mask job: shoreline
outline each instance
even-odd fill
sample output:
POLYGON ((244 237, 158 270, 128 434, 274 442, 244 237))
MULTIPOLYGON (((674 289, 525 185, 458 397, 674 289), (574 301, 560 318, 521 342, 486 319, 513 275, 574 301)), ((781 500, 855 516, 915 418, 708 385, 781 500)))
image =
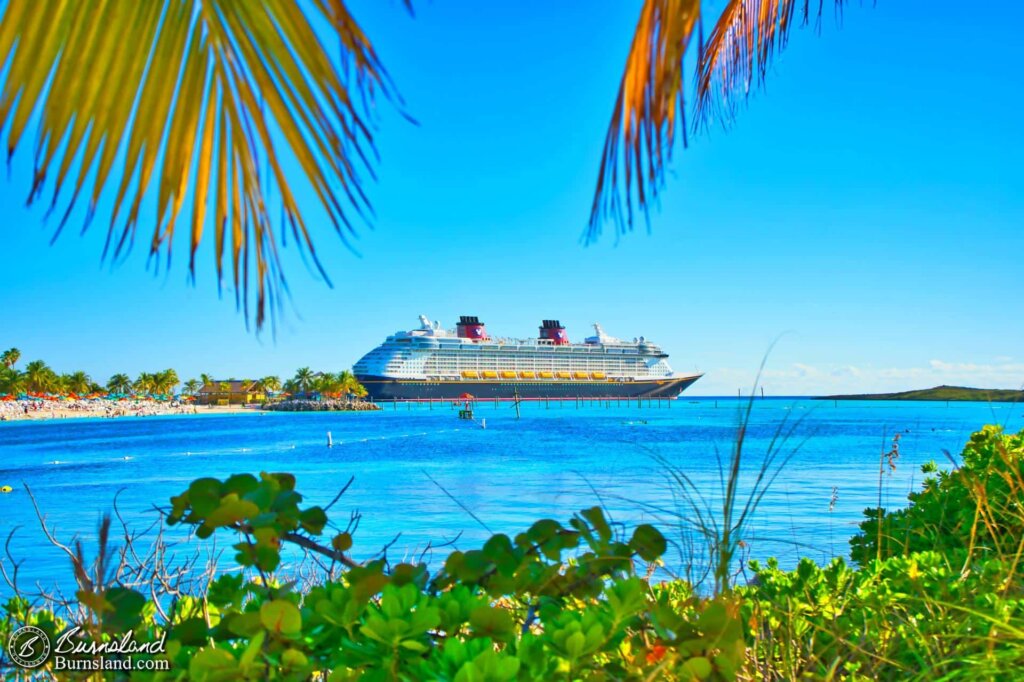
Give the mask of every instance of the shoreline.
POLYGON ((206 416, 303 412, 349 412, 380 411, 380 407, 371 403, 352 405, 340 405, 338 401, 312 402, 295 401, 274 405, 247 404, 225 405, 196 405, 187 403, 146 400, 130 400, 114 402, 81 400, 70 401, 20 400, 0 402, 0 422, 47 422, 68 419, 110 419, 164 416, 206 416))
POLYGON ((69 406, 59 403, 50 404, 46 403, 26 409, 25 405, 9 403, 0 403, 0 423, 9 422, 43 422, 70 419, 104 419, 137 418, 160 416, 190 416, 259 413, 265 412, 258 406, 235 405, 223 406, 197 406, 182 404, 171 404, 141 400, 123 404, 86 406, 76 405, 69 406), (13 404, 15 408, 3 409, 5 405, 13 404))

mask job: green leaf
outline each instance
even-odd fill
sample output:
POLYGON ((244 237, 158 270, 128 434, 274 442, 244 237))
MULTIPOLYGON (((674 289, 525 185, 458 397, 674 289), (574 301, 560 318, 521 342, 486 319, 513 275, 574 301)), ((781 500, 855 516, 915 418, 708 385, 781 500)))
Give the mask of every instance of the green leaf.
MULTIPOLYGON (((277 484, 271 481, 262 481, 253 488, 242 495, 243 499, 249 500, 253 503, 262 511, 268 510, 273 502, 277 493, 277 484)), ((272 518, 276 518, 275 514, 272 518)))
POLYGON ((286 649, 281 656, 281 664, 287 669, 303 669, 309 666, 309 661, 304 653, 296 649, 286 649))
POLYGON ((547 541, 556 536, 562 525, 551 519, 543 519, 534 523, 526 533, 527 537, 535 544, 542 544, 547 541))
POLYGON ((224 493, 234 493, 240 497, 244 497, 248 493, 254 490, 260 484, 254 475, 248 474, 236 474, 231 476, 224 482, 223 487, 224 493))
POLYGON ((586 640, 585 635, 581 632, 574 632, 566 638, 564 646, 567 656, 572 660, 578 659, 583 652, 586 640))
POLYGON ((595 506, 581 512, 581 514, 590 524, 593 529, 597 532, 600 539, 606 543, 611 540, 612 534, 611 529, 605 517, 603 510, 599 506, 595 506))
POLYGON ((645 561, 650 562, 654 561, 663 555, 667 548, 666 540, 660 531, 650 524, 640 524, 635 530, 629 544, 630 548, 634 551, 645 561))
POLYGON ((281 599, 277 599, 263 604, 260 609, 260 619, 264 627, 270 632, 290 636, 300 634, 302 626, 302 619, 300 611, 292 602, 281 599))
POLYGON ((280 563, 280 554, 278 550, 270 547, 261 546, 256 548, 255 553, 255 565, 264 572, 272 572, 276 570, 280 563))
POLYGON ((147 602, 146 598, 140 593, 132 589, 119 587, 113 587, 106 591, 106 600, 113 612, 104 617, 105 623, 111 630, 125 631, 134 629, 142 620, 142 612, 147 602))
POLYGON ((238 669, 238 663, 229 651, 214 646, 199 650, 192 658, 189 665, 189 671, 191 679, 230 679, 228 673, 238 669))
POLYGON ((220 481, 214 478, 207 477, 194 480, 189 486, 188 495, 189 503, 192 509, 199 518, 204 518, 214 510, 220 503, 222 487, 220 481))
POLYGON ((682 672, 686 675, 699 680, 704 680, 711 677, 713 670, 711 662, 706 657, 696 657, 690 659, 683 664, 682 668, 682 672))
POLYGON ((215 528, 235 524, 254 516, 259 512, 256 505, 249 501, 238 499, 236 495, 232 493, 224 498, 218 507, 206 516, 205 524, 215 528))
POLYGON ((332 539, 332 548, 339 552, 346 552, 351 548, 353 543, 351 534, 347 532, 341 532, 332 539))
POLYGON ((255 662, 261 652, 266 636, 265 631, 259 631, 253 636, 240 659, 241 666, 248 666, 255 662))
POLYGON ((321 533, 328 520, 325 512, 321 507, 315 506, 302 511, 299 518, 302 528, 312 535, 317 535, 321 533))
POLYGON ((262 620, 261 613, 253 612, 248 612, 244 613, 230 613, 222 622, 228 631, 236 635, 243 637, 254 637, 257 633, 261 632, 262 620))
POLYGON ((206 622, 202 617, 194 616, 174 625, 169 633, 169 637, 180 642, 181 644, 189 646, 200 646, 205 643, 209 635, 209 629, 206 622))
POLYGON ((263 472, 260 477, 266 480, 272 480, 284 491, 294 491, 296 480, 295 476, 289 473, 269 473, 263 472))
POLYGON ((470 613, 469 623, 478 636, 486 636, 501 640, 507 639, 515 631, 515 625, 512 616, 507 609, 484 605, 476 608, 470 613))

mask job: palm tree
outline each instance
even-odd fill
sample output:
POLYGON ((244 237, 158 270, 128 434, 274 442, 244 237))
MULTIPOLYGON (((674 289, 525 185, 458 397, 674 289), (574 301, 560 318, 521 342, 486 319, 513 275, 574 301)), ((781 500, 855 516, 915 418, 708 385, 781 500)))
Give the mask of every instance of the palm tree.
POLYGON ((174 393, 174 389, 180 382, 178 375, 174 369, 169 369, 153 374, 153 391, 161 395, 169 396, 174 393))
POLYGON ((13 368, 20 358, 21 354, 19 349, 13 347, 0 354, 0 361, 6 368, 13 368))
POLYGON ((341 392, 346 395, 350 396, 363 397, 367 394, 365 387, 359 382, 351 371, 345 370, 338 374, 339 381, 342 386, 341 392))
POLYGON ((214 382, 212 375, 205 373, 201 373, 199 379, 203 386, 212 385, 214 382))
POLYGON ((315 375, 309 367, 302 367, 297 370, 293 380, 296 393, 308 394, 312 388, 315 380, 315 375))
POLYGON ((269 397, 281 389, 281 380, 276 376, 268 376, 260 379, 255 383, 255 388, 257 392, 264 395, 264 400, 269 399, 269 397))
POLYGON ((84 395, 90 392, 92 383, 91 378, 83 371, 78 371, 66 376, 64 384, 64 390, 74 393, 84 395))
POLYGON ((183 384, 183 390, 185 394, 190 396, 194 396, 202 386, 202 385, 198 380, 194 379, 190 379, 183 384))
POLYGON ((106 388, 109 393, 120 394, 128 394, 132 389, 132 382, 128 374, 118 373, 111 376, 106 385, 106 388))
POLYGON ((136 394, 150 394, 156 392, 156 378, 154 374, 145 372, 140 372, 139 376, 132 385, 132 392, 136 394))
POLYGON ((339 397, 344 391, 344 383, 340 374, 334 374, 327 372, 321 375, 318 389, 322 394, 335 398, 339 397))
POLYGON ((64 395, 70 392, 69 385, 70 375, 65 373, 55 374, 54 379, 48 390, 49 392, 60 395, 64 395))
MULTIPOLYGON (((374 92, 394 100, 391 82, 371 44, 342 1, 241 3, 234 0, 168 0, 145 2, 105 2, 96 11, 83 11, 81 3, 59 0, 7 1, 0 19, 0 92, 18 94, 0 109, 0 130, 6 130, 9 155, 27 138, 38 142, 33 150, 37 163, 28 202, 39 200, 48 179, 54 183, 51 203, 57 203, 66 188, 62 223, 68 219, 88 180, 89 218, 104 196, 113 199, 108 226, 115 257, 130 246, 140 224, 153 225, 150 252, 169 251, 180 218, 191 235, 190 271, 194 277, 196 248, 212 234, 218 274, 222 272, 224 251, 233 252, 233 283, 247 303, 253 290, 256 329, 264 325, 268 301, 280 296, 284 280, 269 196, 280 197, 280 229, 289 229, 320 270, 308 221, 298 198, 312 193, 343 240, 352 229, 351 216, 366 217, 370 205, 362 189, 362 175, 372 170, 374 92), (285 175, 282 160, 296 159, 302 172, 285 175), (27 120, 39 122, 36 135, 24 135, 27 120), (155 207, 153 216, 139 217, 143 205, 155 207), (83 60, 106 68, 82 69, 83 60)), ((800 7, 804 26, 810 21, 809 0, 729 0, 718 16, 703 16, 703 0, 644 0, 606 136, 586 237, 596 239, 609 218, 620 232, 631 229, 635 206, 645 214, 656 200, 679 129, 686 136, 684 57, 694 52, 696 90, 691 118, 696 128, 731 117, 748 93, 763 81, 770 62, 786 43, 800 7), (705 24, 714 25, 706 40, 693 37, 705 24)), ((841 10, 846 0, 832 0, 841 10)))
POLYGON ((8 366, 4 366, 0 368, 0 394, 8 394, 17 396, 25 392, 26 387, 24 374, 8 366))
POLYGON ((364 385, 357 380, 356 380, 350 390, 350 394, 355 396, 358 398, 365 398, 368 394, 368 392, 364 385))
POLYGON ((24 373, 24 377, 26 390, 33 392, 48 392, 54 390, 58 382, 58 378, 54 371, 46 365, 45 361, 37 360, 28 363, 25 368, 24 373))

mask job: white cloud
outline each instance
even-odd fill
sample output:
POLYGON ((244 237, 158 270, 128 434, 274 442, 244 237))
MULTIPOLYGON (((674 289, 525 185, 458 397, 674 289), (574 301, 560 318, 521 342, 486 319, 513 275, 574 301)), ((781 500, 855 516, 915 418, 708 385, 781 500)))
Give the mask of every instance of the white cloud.
MULTIPOLYGON (((767 366, 761 377, 760 384, 768 395, 821 395, 825 394, 890 392, 928 388, 942 384, 976 387, 1018 389, 1024 388, 1024 363, 1012 362, 1012 358, 1000 357, 991 363, 955 362, 933 359, 927 365, 906 367, 885 367, 841 365, 814 366, 802 363, 794 363, 782 368, 767 366)), ((739 387, 747 395, 755 379, 756 369, 721 368, 709 370, 706 375, 693 389, 694 394, 717 395, 733 395, 739 387)))

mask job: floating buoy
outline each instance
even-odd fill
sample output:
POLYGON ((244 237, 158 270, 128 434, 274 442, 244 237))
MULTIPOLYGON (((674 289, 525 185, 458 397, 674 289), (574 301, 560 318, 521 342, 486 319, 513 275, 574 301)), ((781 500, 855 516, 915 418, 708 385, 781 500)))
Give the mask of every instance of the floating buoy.
POLYGON ((13 490, 12 486, 8 485, 3 485, 5 486, 0 486, 0 493, 9 493, 13 491, 13 490))
POLYGON ((329 430, 327 433, 327 447, 333 447, 332 433, 329 430))

